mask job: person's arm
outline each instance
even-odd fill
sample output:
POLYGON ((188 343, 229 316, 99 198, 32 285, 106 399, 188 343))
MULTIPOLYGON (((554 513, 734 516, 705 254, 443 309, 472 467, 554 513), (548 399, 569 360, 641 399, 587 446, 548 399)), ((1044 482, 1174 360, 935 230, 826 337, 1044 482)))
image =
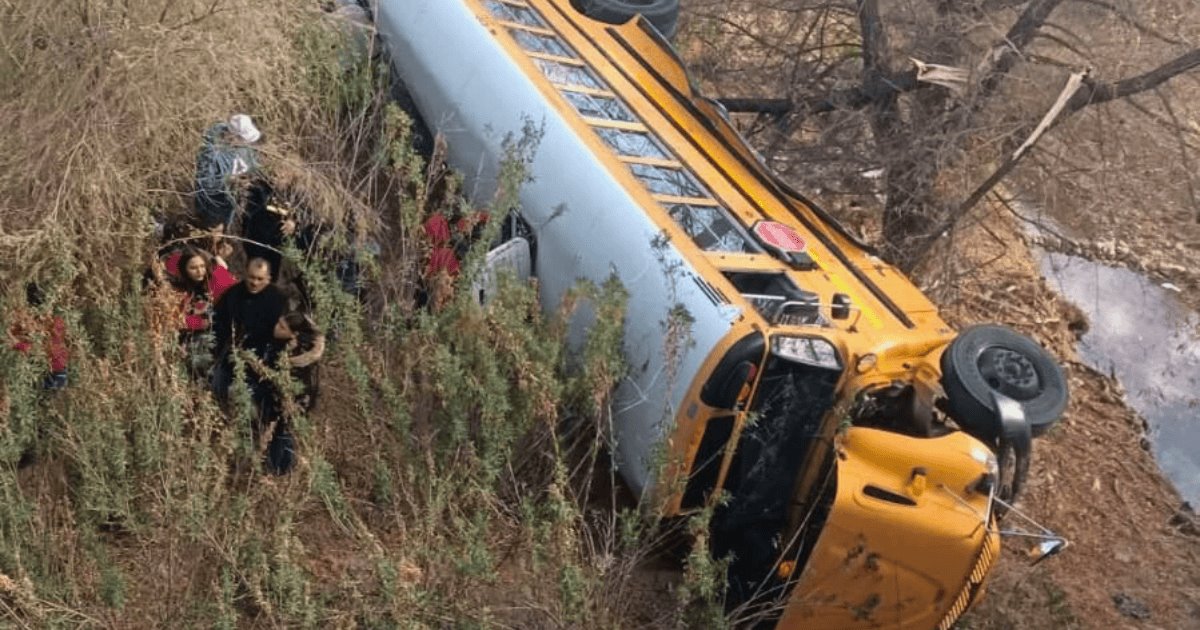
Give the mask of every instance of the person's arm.
POLYGON ((280 216, 264 208, 262 211, 250 216, 246 223, 246 237, 258 244, 277 248, 283 241, 280 216))
POLYGON ((214 268, 209 280, 209 292, 214 303, 218 303, 227 291, 237 285, 240 280, 225 267, 214 267, 214 268))
POLYGON ((310 366, 320 360, 323 356, 325 348, 325 336, 322 334, 317 334, 314 339, 312 348, 300 354, 289 357, 289 362, 292 368, 301 368, 310 366))

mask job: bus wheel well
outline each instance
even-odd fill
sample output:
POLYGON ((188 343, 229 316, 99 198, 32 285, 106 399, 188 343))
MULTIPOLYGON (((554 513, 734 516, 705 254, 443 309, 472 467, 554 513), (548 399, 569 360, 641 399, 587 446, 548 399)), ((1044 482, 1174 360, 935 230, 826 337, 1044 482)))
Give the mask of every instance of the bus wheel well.
POLYGON ((676 30, 679 13, 679 0, 571 0, 572 7, 589 17, 609 24, 623 24, 639 14, 646 18, 664 37, 671 38, 676 30))

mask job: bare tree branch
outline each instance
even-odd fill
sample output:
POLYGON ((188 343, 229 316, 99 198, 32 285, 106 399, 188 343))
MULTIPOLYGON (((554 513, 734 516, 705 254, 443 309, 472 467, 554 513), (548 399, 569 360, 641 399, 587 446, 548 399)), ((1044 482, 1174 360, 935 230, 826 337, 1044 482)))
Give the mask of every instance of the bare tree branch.
POLYGON ((933 242, 948 232, 963 218, 967 216, 970 210, 1016 167, 1029 149, 1033 147, 1046 131, 1053 126, 1066 109, 1072 97, 1082 89, 1086 77, 1086 73, 1075 73, 1069 78, 1056 101, 1017 149, 1004 160, 988 178, 974 189, 972 193, 953 210, 949 213, 938 227, 920 238, 918 251, 927 251, 933 242))
MULTIPOLYGON (((1184 178, 1188 194, 1192 207, 1196 212, 1200 214, 1200 204, 1198 200, 1196 188, 1194 184, 1194 170, 1188 150, 1188 143, 1182 132, 1176 132, 1175 137, 1179 147, 1181 161, 1187 174, 1184 178)), ((1170 101, 1160 88, 1153 90, 1161 101, 1162 105, 1178 130, 1185 128, 1179 119, 1170 101)))
POLYGON ((787 114, 793 110, 794 104, 791 99, 781 98, 721 98, 717 101, 731 113, 754 113, 780 115, 787 114))
POLYGON ((1185 125, 1176 118, 1169 120, 1165 117, 1151 110, 1140 103, 1135 98, 1131 97, 1123 101, 1129 106, 1165 130, 1175 134, 1178 139, 1185 144, 1187 148, 1200 154, 1200 146, 1188 141, 1184 136, 1200 136, 1200 130, 1185 125))
POLYGON ((1009 30, 1002 41, 995 44, 976 69, 976 76, 980 77, 980 86, 976 102, 981 106, 998 87, 1004 76, 1015 66, 1028 46, 1038 34, 1051 13, 1061 4, 1062 0, 1032 0, 1009 30))
POLYGON ((1105 82, 1097 82, 1089 78, 1085 80, 1084 87, 1067 104, 1068 113, 1076 112, 1090 105, 1100 104, 1134 95, 1157 87, 1167 81, 1181 74, 1200 67, 1200 48, 1189 51, 1145 73, 1117 81, 1105 82))
POLYGON ((828 94, 796 100, 781 98, 724 98, 719 100, 730 112, 763 113, 781 115, 795 111, 807 114, 825 113, 837 110, 858 110, 898 93, 912 91, 929 85, 918 82, 916 67, 908 71, 894 75, 888 80, 875 82, 868 86, 861 85, 833 91, 828 94))
MULTIPOLYGON (((1043 39, 1056 44, 1065 50, 1075 55, 1081 60, 1089 60, 1090 57, 1086 51, 1082 50, 1079 46, 1068 41, 1066 37, 1052 33, 1051 30, 1059 31, 1074 39, 1078 39, 1072 31, 1053 24, 1047 24, 1039 36, 1043 39)), ((1028 59, 1038 58, 1038 55, 1030 53, 1025 56, 1028 59)))
MULTIPOLYGON (((1195 109, 1178 100, 1147 108, 1137 95, 1152 92, 1175 77, 1183 77, 1190 90, 1200 73, 1200 44, 1187 44, 1182 12, 1148 7, 1145 14, 1128 0, 1075 0, 1075 7, 1062 0, 932 0, 904 3, 858 0, 836 3, 851 9, 830 20, 822 12, 835 6, 790 0, 806 6, 809 29, 788 27, 790 45, 772 47, 768 52, 796 51, 795 38, 803 35, 804 47, 831 42, 845 44, 857 35, 862 54, 840 56, 836 48, 794 58, 763 85, 778 85, 760 98, 731 98, 721 101, 730 110, 760 114, 752 123, 755 130, 770 130, 767 155, 803 125, 806 140, 803 148, 792 148, 779 168, 804 171, 797 165, 837 163, 817 170, 849 174, 832 187, 868 187, 883 200, 883 240, 888 259, 904 268, 907 258, 928 252, 931 240, 979 216, 970 210, 999 183, 1032 162, 1052 158, 1061 166, 1100 151, 1102 164, 1078 169, 1078 178, 1088 181, 1063 195, 1092 194, 1088 188, 1119 173, 1129 176, 1154 149, 1112 137, 1110 129, 1073 128, 1075 133, 1097 132, 1078 143, 1065 123, 1088 106, 1123 99, 1153 122, 1141 123, 1138 114, 1118 108, 1101 112, 1116 119, 1118 129, 1159 132, 1157 126, 1174 130, 1173 139, 1156 143, 1167 150, 1173 172, 1200 162, 1200 127, 1190 122, 1195 109), (908 58, 970 70, 966 94, 958 96, 920 81, 908 58), (1055 78, 1072 73, 1084 74, 1045 116, 1029 119, 1026 108, 1052 93, 1055 78), (1169 43, 1172 59, 1164 63, 1122 38, 1169 43), (882 178, 859 182, 854 164, 867 168, 883 167, 882 178), (1050 153, 1029 150, 1032 142, 1055 147, 1050 153), (965 197, 946 199, 947 190, 965 191, 965 197), (1054 140, 1051 130, 1068 133, 1054 140), (975 172, 981 161, 991 166, 975 172), (812 114, 838 113, 817 119, 812 114)), ((1179 182, 1177 174, 1167 202, 1200 204, 1200 181, 1179 182)), ((773 11, 786 11, 784 0, 765 0, 773 11)), ((781 25, 774 20, 761 27, 776 33, 781 25)), ((754 69, 762 77, 777 69, 754 69)))
POLYGON ((877 72, 886 75, 887 73, 883 55, 887 48, 887 37, 879 13, 878 0, 858 0, 858 14, 860 25, 862 45, 862 57, 864 70, 868 72, 877 72))
POLYGON ((895 137, 894 132, 899 124, 898 92, 890 88, 894 83, 887 61, 888 41, 886 31, 879 13, 878 0, 857 0, 862 46, 863 71, 860 85, 863 95, 879 95, 867 102, 872 106, 870 120, 876 137, 895 137))
POLYGON ((753 30, 733 20, 727 18, 722 15, 714 14, 706 12, 697 12, 696 15, 722 24, 765 49, 769 50, 781 55, 789 55, 793 53, 782 48, 774 42, 768 40, 761 36, 753 30))
POLYGON ((1025 3, 1028 0, 984 0, 981 7, 984 11, 993 11, 1001 9, 1012 8, 1025 3))
MULTIPOLYGON (((920 249, 924 252, 934 240, 949 231, 986 194, 1018 165, 1025 152, 1047 129, 1056 125, 1064 119, 1090 105, 1094 105, 1132 96, 1144 91, 1153 90, 1172 78, 1200 66, 1200 48, 1182 55, 1146 73, 1114 82, 1096 82, 1087 75, 1072 75, 1080 78, 1076 81, 1070 81, 1059 99, 1039 124, 1029 134, 1029 138, 1010 156, 951 213, 945 218, 938 228, 922 238, 926 246, 920 249)), ((1174 111, 1165 103, 1169 113, 1174 118, 1174 111)))

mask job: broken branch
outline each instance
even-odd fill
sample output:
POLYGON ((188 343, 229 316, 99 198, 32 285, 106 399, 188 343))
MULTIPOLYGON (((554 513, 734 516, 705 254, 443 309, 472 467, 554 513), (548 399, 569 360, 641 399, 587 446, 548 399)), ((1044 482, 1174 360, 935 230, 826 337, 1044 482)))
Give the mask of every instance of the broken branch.
POLYGON ((923 251, 937 239, 949 231, 987 194, 1014 169, 1023 157, 1055 122, 1066 108, 1069 101, 1077 94, 1086 78, 1087 71, 1074 73, 1071 75, 1054 103, 1022 144, 1015 149, 996 170, 977 187, 935 230, 924 236, 922 245, 918 250, 923 251))

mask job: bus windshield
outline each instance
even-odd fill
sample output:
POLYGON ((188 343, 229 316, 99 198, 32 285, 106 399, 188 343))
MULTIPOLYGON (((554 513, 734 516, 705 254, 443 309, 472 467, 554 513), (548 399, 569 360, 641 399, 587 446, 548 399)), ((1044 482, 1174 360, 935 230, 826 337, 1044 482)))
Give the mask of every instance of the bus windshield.
POLYGON ((797 479, 813 446, 821 442, 829 443, 825 420, 835 401, 835 391, 842 370, 799 363, 770 354, 766 359, 756 394, 751 404, 749 418, 737 444, 724 485, 728 500, 714 517, 714 529, 723 533, 713 538, 725 549, 714 549, 718 558, 732 552, 734 560, 730 568, 730 585, 736 598, 738 589, 760 583, 771 574, 781 549, 780 539, 787 528, 788 513, 797 479))

